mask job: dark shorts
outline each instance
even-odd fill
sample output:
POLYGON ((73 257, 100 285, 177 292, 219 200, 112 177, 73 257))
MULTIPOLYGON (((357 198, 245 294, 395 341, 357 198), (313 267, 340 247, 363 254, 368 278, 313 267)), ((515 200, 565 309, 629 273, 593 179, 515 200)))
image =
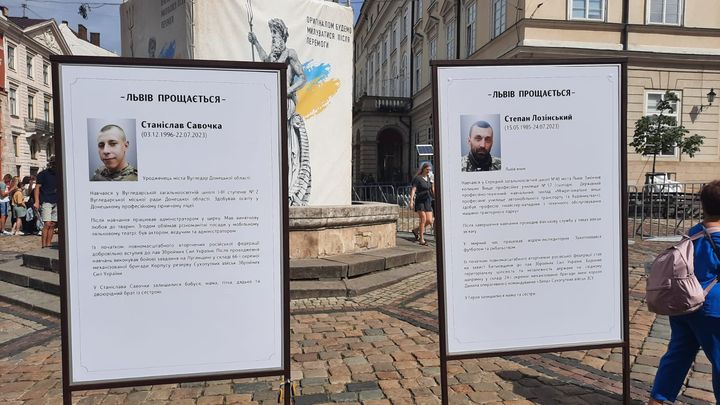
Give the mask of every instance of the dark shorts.
POLYGON ((432 212, 432 199, 428 199, 420 201, 416 201, 414 207, 416 212, 423 211, 428 212, 432 212))

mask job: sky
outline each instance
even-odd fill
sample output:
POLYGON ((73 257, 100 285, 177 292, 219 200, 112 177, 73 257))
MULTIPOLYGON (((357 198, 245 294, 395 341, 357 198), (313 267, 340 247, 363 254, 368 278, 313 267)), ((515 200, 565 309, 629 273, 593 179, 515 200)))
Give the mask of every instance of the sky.
MULTIPOLYGON (((70 28, 77 32, 78 23, 86 26, 89 32, 100 32, 101 46, 119 55, 121 51, 119 5, 122 0, 90 1, 56 0, 0 0, 0 4, 9 8, 9 15, 17 17, 27 16, 28 18, 53 19, 59 24, 63 21, 68 21, 70 28), (87 19, 83 19, 78 12, 80 4, 87 4, 90 8, 87 19), (27 6, 24 10, 22 4, 27 6)), ((354 10, 356 19, 362 5, 362 0, 351 0, 351 4, 354 10)))

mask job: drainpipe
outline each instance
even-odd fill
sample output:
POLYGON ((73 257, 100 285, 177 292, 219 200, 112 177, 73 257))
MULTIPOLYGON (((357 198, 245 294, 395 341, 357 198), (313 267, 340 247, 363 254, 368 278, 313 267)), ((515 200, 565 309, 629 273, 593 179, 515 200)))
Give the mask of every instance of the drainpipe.
POLYGON ((621 35, 621 39, 623 52, 628 50, 628 36, 629 14, 629 0, 623 0, 622 21, 623 25, 623 29, 621 35))

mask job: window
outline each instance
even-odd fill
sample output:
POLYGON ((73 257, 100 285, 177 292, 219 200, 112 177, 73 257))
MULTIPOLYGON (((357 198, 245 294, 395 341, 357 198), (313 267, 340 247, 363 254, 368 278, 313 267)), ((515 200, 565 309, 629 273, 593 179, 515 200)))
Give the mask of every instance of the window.
POLYGON ((50 157, 55 155, 55 147, 54 140, 53 142, 52 140, 48 142, 46 148, 46 158, 48 161, 50 157))
POLYGON ((393 23, 393 27, 391 35, 391 50, 395 50, 397 47, 397 23, 395 20, 393 23))
POLYGON ((386 96, 386 89, 387 81, 386 68, 383 68, 382 70, 381 83, 381 91, 380 96, 386 96))
POLYGON ((43 112, 44 121, 48 122, 49 124, 50 120, 50 102, 49 100, 45 100, 43 106, 44 107, 43 112))
POLYGON ((648 0, 648 23, 665 24, 671 24, 678 25, 680 24, 682 5, 682 0, 648 0))
POLYGON ((474 2, 466 8, 466 37, 467 41, 466 56, 470 56, 475 50, 476 32, 476 3, 474 2))
POLYGON ((39 147, 38 142, 35 140, 34 140, 30 142, 30 149, 31 159, 36 160, 37 158, 37 154, 39 147))
POLYGON ((10 45, 8 45, 7 56, 7 64, 10 69, 15 70, 15 47, 10 45))
POLYGON ((415 61, 414 65, 415 73, 415 90, 416 92, 420 90, 421 85, 422 81, 422 51, 419 51, 415 56, 415 61))
POLYGON ((414 6, 415 4, 414 11, 415 14, 414 19, 414 23, 416 23, 422 18, 423 6, 423 1, 421 0, 414 0, 414 6))
POLYGON ((49 83, 49 65, 47 64, 43 64, 43 83, 46 85, 50 84, 49 83))
POLYGON ((407 78, 408 66, 408 60, 407 53, 403 53, 401 61, 400 72, 400 97, 408 97, 407 91, 407 87, 408 88, 407 84, 408 76, 407 78))
MULTIPOLYGON (((655 91, 650 91, 646 92, 646 98, 645 115, 655 115, 660 112, 656 109, 658 102, 662 100, 666 92, 657 90, 655 91)), ((680 124, 681 110, 681 95, 679 92, 675 92, 680 99, 678 102, 674 102, 670 105, 673 107, 673 113, 665 112, 666 116, 674 117, 677 124, 680 124)), ((672 156, 676 155, 676 148, 673 147, 662 151, 658 156, 672 156)))
POLYGON ((506 0, 493 0, 493 38, 498 36, 505 31, 506 27, 506 0))
POLYGON ((408 28, 409 20, 409 9, 406 7, 404 10, 401 31, 401 37, 404 38, 406 37, 409 31, 409 26, 408 28))
POLYGON ((18 116, 17 99, 17 89, 15 88, 10 88, 9 91, 9 102, 10 114, 13 116, 18 116))
POLYGON ((434 137, 433 128, 431 125, 427 130, 427 138, 428 136, 427 142, 431 144, 435 143, 434 142, 434 137))
POLYGON ((27 77, 29 78, 33 78, 33 57, 32 55, 28 55, 27 54, 26 59, 27 77))
POLYGON ((14 153, 16 157, 19 157, 20 155, 19 134, 13 134, 12 136, 14 153))
POLYGON ((436 59, 437 53, 437 36, 435 36, 429 40, 429 54, 430 60, 432 60, 436 59))
POLYGON ((398 78, 397 75, 398 74, 397 69, 397 65, 394 61, 391 68, 390 89, 390 96, 395 97, 397 96, 396 91, 396 83, 398 78))
POLYGON ((446 53, 447 59, 455 59, 457 55, 456 54, 455 31, 456 33, 455 20, 453 19, 448 22, 446 28, 446 36, 447 40, 446 45, 446 53))
POLYGON ((605 0, 572 0, 571 13, 571 18, 576 19, 604 20, 604 12, 605 6, 604 4, 605 0))
POLYGON ((27 100, 27 115, 29 120, 34 120, 34 96, 32 95, 28 95, 27 100))
POLYGON ((385 39, 382 44, 382 61, 384 64, 387 60, 387 54, 388 54, 387 50, 388 46, 388 42, 387 39, 385 39))

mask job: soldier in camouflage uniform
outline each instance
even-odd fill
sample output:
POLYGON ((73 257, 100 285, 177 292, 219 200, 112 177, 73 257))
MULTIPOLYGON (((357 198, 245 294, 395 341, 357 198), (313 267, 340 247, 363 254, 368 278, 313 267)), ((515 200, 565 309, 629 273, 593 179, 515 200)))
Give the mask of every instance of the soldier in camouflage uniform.
POLYGON ((138 181, 138 170, 126 161, 126 154, 129 144, 124 131, 120 126, 110 124, 102 127, 97 137, 98 153, 100 158, 103 162, 104 166, 97 169, 90 181, 138 181))
POLYGON ((485 121, 476 121, 470 128, 468 136, 468 142, 470 149, 467 155, 461 157, 461 170, 465 172, 501 170, 501 160, 490 155, 493 143, 493 130, 489 123, 485 121))

